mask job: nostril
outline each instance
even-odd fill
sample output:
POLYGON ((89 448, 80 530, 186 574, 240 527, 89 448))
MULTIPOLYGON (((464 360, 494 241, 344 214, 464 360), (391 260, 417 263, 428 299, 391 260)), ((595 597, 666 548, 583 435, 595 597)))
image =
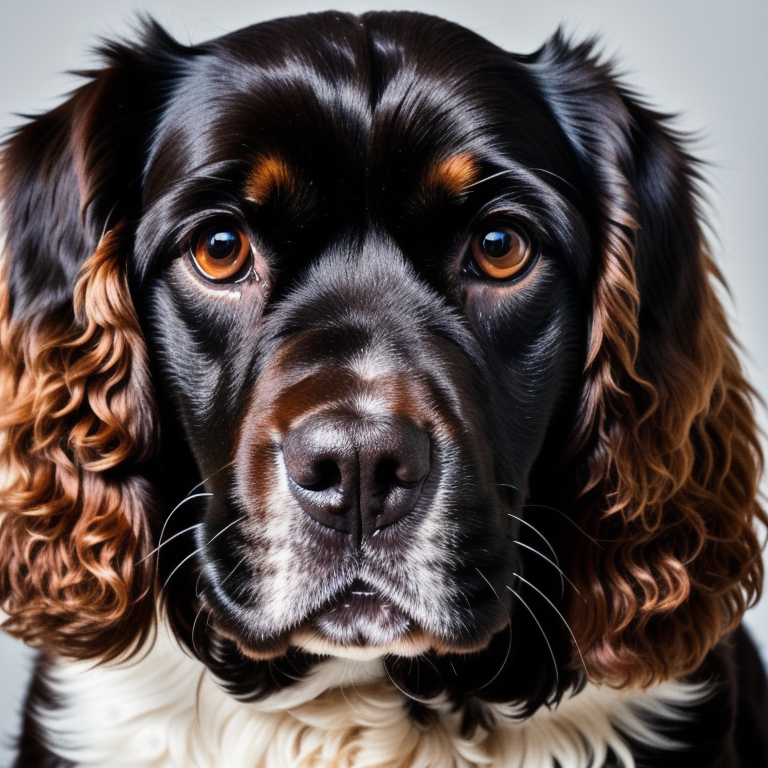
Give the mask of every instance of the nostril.
POLYGON ((427 433, 413 421, 399 418, 389 423, 376 439, 363 446, 360 451, 361 479, 360 491, 364 525, 366 521, 366 509, 369 528, 380 529, 390 525, 413 511, 421 498, 423 487, 431 466, 431 442, 427 433))
POLYGON ((302 488, 309 491, 321 492, 342 485, 342 474, 338 464, 333 460, 328 458, 312 462, 307 466, 291 466, 287 460, 286 465, 291 479, 302 488))
POLYGON ((326 419, 309 419, 288 432, 284 439, 282 448, 286 469, 291 480, 303 489, 320 491, 349 482, 345 476, 354 471, 355 455, 354 446, 348 436, 326 419))
POLYGON ((429 469, 429 461, 406 461, 396 458, 387 457, 379 461, 374 470, 372 487, 385 491, 390 488, 398 487, 407 489, 415 487, 422 483, 429 469))
POLYGON ((356 451, 350 437, 331 420, 323 418, 313 418, 301 423, 289 431, 283 440, 282 453, 291 493, 303 510, 312 518, 324 526, 349 533, 356 531, 358 475, 356 451))
POLYGON ((384 490, 394 486, 401 486, 406 487, 410 484, 406 477, 401 478, 400 474, 406 474, 397 459, 387 458, 379 462, 374 471, 374 487, 384 490))
POLYGON ((425 431, 412 422, 405 420, 398 420, 388 426, 386 430, 361 451, 361 459, 362 473, 372 492, 377 489, 385 492, 389 489, 411 489, 421 485, 429 471, 431 458, 431 442, 425 431))

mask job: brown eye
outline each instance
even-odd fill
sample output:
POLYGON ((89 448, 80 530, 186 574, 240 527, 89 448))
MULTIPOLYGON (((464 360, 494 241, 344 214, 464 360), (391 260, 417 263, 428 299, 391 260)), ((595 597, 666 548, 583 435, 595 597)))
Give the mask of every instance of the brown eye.
POLYGON ((251 251, 250 242, 239 228, 226 226, 216 226, 202 231, 192 242, 191 254, 197 266, 204 276, 215 281, 225 281, 237 276, 241 271, 249 258, 251 251))
POLYGON ((506 225, 500 225, 481 232, 473 237, 471 245, 472 255, 479 270, 487 276, 497 280, 503 280, 511 278, 522 273, 531 261, 533 250, 530 242, 525 235, 514 228, 506 225))

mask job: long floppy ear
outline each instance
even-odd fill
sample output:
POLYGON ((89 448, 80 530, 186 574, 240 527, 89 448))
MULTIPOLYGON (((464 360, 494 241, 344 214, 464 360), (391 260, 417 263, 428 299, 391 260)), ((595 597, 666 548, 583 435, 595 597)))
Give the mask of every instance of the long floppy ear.
POLYGON ((720 280, 701 231, 694 164, 663 116, 651 112, 616 84, 610 67, 596 60, 591 43, 572 48, 559 33, 529 62, 541 91, 576 152, 597 207, 597 239, 591 332, 581 400, 571 450, 581 474, 580 522, 601 546, 582 541, 573 558, 571 578, 579 584, 585 600, 574 600, 569 616, 591 678, 617 685, 646 685, 694 671, 721 636, 737 625, 746 607, 760 595, 763 565, 753 519, 767 520, 756 500, 762 460, 752 409, 753 392, 743 377, 726 317, 714 289, 720 280))
POLYGON ((103 49, 107 67, 96 73, 63 105, 23 126, 8 142, 3 153, 2 186, 6 239, 0 282, 0 601, 8 617, 4 628, 28 642, 75 658, 111 658, 141 643, 151 628, 153 613, 153 580, 147 512, 152 495, 139 467, 151 454, 156 440, 153 399, 144 343, 130 295, 127 268, 133 239, 132 226, 141 209, 141 174, 153 124, 161 116, 160 101, 178 72, 181 49, 156 26, 148 24, 142 43, 133 50, 119 44, 103 49))

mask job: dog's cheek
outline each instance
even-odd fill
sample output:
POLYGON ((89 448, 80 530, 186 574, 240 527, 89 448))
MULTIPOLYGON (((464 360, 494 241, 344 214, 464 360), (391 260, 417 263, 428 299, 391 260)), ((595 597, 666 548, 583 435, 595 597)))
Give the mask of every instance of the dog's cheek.
POLYGON ((510 473, 514 474, 519 482, 525 482, 533 460, 539 453, 555 418, 577 388, 585 351, 586 310, 574 283, 555 264, 540 264, 531 275, 519 284, 500 284, 475 282, 465 293, 465 312, 484 350, 484 355, 493 371, 483 400, 488 422, 494 425, 487 436, 494 447, 497 476, 504 482, 511 482, 510 473))
POLYGON ((209 286, 178 259, 146 292, 144 323, 157 360, 159 387, 175 409, 192 450, 202 479, 211 476, 231 460, 248 395, 266 296, 264 281, 247 281, 227 289, 209 286))

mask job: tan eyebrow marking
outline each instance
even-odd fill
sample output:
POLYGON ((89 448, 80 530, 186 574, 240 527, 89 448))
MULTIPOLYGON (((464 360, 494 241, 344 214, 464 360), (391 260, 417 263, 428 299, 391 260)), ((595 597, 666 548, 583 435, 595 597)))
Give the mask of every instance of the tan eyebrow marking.
POLYGON ((477 177, 479 172, 479 165, 476 159, 469 153, 464 153, 446 158, 436 163, 428 170, 425 180, 426 191, 429 195, 436 196, 446 193, 452 197, 462 197, 477 177))
POLYGON ((255 159, 252 170, 246 183, 246 196, 259 204, 265 204, 274 194, 287 195, 293 191, 295 182, 292 172, 288 164, 278 155, 260 155, 255 159))

